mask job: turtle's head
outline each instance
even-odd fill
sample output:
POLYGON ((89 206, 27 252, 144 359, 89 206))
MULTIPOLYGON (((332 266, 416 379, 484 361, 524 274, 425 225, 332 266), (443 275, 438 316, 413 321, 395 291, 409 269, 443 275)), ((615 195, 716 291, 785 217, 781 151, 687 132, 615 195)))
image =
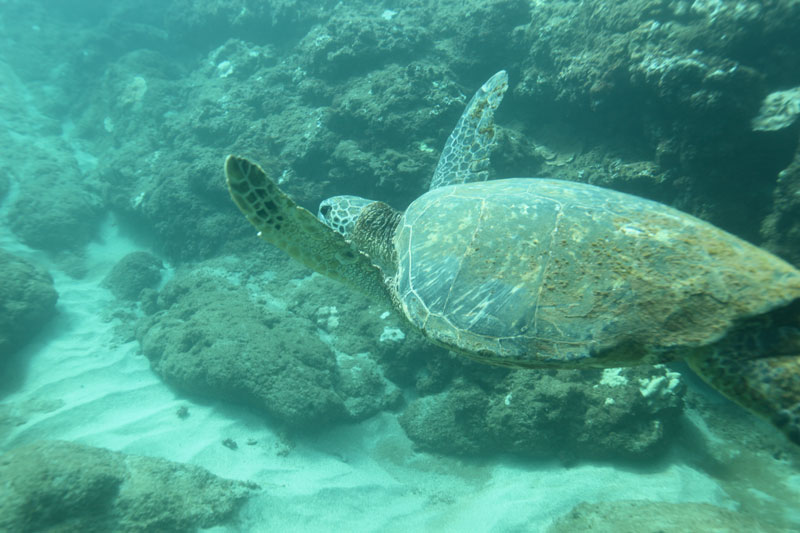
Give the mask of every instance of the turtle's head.
POLYGON ((356 223, 363 208, 374 202, 357 196, 343 195, 329 198, 321 202, 317 215, 318 219, 348 239, 352 239, 353 233, 356 223))
POLYGON ((396 269, 396 253, 394 247, 394 235, 402 214, 383 202, 370 200, 355 196, 335 196, 321 202, 317 215, 319 220, 343 236, 371 259, 387 275, 392 275, 396 269))

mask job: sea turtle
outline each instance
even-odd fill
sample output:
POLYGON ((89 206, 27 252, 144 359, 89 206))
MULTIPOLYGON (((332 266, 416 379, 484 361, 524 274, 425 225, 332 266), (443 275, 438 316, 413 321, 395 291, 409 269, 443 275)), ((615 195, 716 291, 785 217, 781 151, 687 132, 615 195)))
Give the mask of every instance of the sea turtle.
POLYGON ((470 101, 445 146, 428 191, 401 213, 383 203, 350 196, 330 198, 321 204, 318 217, 299 206, 278 187, 257 164, 231 154, 224 163, 229 193, 261 237, 316 271, 343 282, 394 308, 411 326, 438 345, 483 362, 514 367, 612 367, 686 360, 707 382, 735 401, 770 420, 795 443, 800 445, 800 271, 775 256, 701 220, 660 203, 582 183, 555 179, 517 178, 486 181, 489 156, 494 143, 493 115, 507 87, 507 74, 502 70, 486 82, 470 101))

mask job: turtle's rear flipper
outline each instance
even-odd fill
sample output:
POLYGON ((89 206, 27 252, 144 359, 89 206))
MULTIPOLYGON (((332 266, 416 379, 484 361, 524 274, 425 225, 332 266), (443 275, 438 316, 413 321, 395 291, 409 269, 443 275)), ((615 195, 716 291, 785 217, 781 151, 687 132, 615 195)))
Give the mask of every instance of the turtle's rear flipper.
POLYGON ((690 360, 690 365, 703 379, 731 399, 746 408, 766 418, 782 431, 794 443, 800 446, 800 352, 796 355, 785 355, 752 359, 741 359, 714 357, 701 357, 690 360))

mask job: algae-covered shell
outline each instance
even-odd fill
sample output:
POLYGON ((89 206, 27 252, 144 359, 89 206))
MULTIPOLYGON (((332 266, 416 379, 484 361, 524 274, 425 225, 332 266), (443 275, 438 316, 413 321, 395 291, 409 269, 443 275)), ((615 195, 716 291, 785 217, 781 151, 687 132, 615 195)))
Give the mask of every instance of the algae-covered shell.
POLYGON ((428 338, 467 355, 509 366, 611 366, 615 364, 654 363, 685 356, 687 350, 707 345, 723 337, 737 320, 761 314, 800 297, 800 276, 791 266, 770 254, 703 221, 658 203, 589 185, 560 180, 517 178, 446 186, 430 191, 413 202, 403 216, 395 239, 398 261, 395 291, 404 313, 428 338))

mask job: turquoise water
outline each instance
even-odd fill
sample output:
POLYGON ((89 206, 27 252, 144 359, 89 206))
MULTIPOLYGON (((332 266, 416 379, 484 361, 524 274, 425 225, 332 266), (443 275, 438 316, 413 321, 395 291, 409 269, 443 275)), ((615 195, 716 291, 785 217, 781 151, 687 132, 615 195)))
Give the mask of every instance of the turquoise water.
MULTIPOLYGON (((227 193, 223 163, 231 152, 255 160, 296 203, 316 214, 320 200, 345 193, 380 200, 401 212, 428 189, 444 145, 475 91, 501 68, 508 72, 508 90, 494 117, 478 129, 492 154, 463 179, 538 176, 598 185, 668 204, 798 265, 800 58, 798 2, 545 2, 522 0, 435 2, 180 1, 0 0, 0 454, 0 531, 586 531, 792 531, 800 529, 798 447, 773 425, 721 396, 681 362, 614 368, 511 369, 477 363, 427 342, 385 299, 374 300, 309 269, 258 238, 227 193)), ((598 331, 609 331, 621 304, 597 319, 598 331)), ((285 245, 313 253, 310 241, 297 232, 285 245)), ((517 241, 497 245, 514 257, 527 257, 517 241)), ((626 236, 643 233, 634 221, 621 227, 626 236)), ((692 276, 676 272, 674 287, 692 276)), ((800 388, 790 369, 788 387, 800 388)), ((573 278, 554 276, 568 288, 573 278)))

